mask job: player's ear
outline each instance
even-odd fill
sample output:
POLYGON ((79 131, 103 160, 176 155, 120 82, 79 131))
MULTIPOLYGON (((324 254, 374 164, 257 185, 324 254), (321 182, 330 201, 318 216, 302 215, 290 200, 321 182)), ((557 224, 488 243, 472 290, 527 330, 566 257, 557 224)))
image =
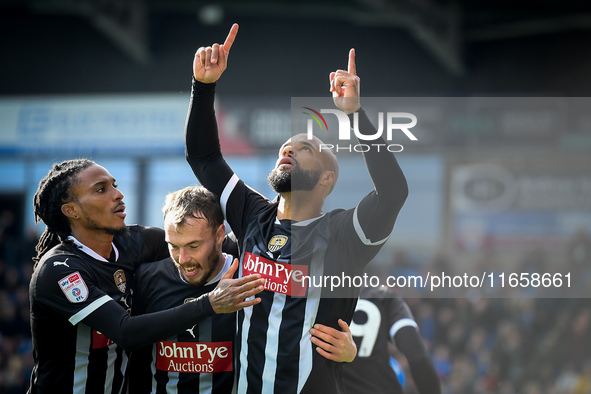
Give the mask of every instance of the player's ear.
POLYGON ((223 241, 225 237, 225 224, 222 224, 217 228, 216 233, 216 242, 220 245, 223 241))
POLYGON ((330 171, 328 170, 322 173, 319 180, 319 183, 324 186, 332 188, 335 184, 336 178, 334 171, 330 171))
POLYGON ((79 218, 78 208, 76 204, 73 202, 68 202, 70 203, 63 204, 61 208, 62 213, 68 218, 77 219, 79 218))

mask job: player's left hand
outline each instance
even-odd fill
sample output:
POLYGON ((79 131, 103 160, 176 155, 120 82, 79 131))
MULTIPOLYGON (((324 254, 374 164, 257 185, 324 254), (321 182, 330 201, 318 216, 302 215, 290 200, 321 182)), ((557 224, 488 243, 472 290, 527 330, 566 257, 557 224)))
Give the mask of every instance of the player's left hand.
POLYGON ((330 360, 338 362, 349 362, 353 361, 357 353, 357 348, 347 323, 340 319, 338 322, 342 330, 340 331, 330 327, 319 324, 315 324, 310 331, 312 335, 311 340, 313 344, 317 346, 316 350, 324 357, 330 360))
POLYGON ((340 110, 348 114, 355 112, 360 108, 360 103, 359 99, 360 93, 360 78, 356 75, 355 54, 355 50, 351 49, 349 53, 348 70, 346 71, 340 69, 335 72, 331 72, 329 76, 330 84, 330 90, 332 93, 335 104, 340 110))

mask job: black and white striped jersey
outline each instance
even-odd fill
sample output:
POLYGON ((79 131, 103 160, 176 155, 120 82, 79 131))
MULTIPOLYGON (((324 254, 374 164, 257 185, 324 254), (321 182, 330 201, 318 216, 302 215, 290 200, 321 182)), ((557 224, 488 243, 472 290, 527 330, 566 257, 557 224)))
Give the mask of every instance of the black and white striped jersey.
POLYGON ((390 393, 403 394, 403 389, 390 365, 390 355, 388 347, 389 342, 395 344, 395 335, 402 327, 411 327, 419 329, 411 312, 404 300, 395 294, 375 288, 362 288, 350 329, 358 349, 357 355, 353 362, 344 365, 344 376, 346 392, 354 394, 371 393, 375 394, 384 393, 390 393))
MULTIPOLYGON (((258 273, 267 279, 264 291, 258 295, 263 302, 239 313, 238 393, 342 393, 342 364, 325 359, 315 351, 310 340, 309 330, 316 322, 339 329, 338 318, 350 322, 357 302, 358 288, 345 285, 332 292, 324 286, 313 286, 304 277, 320 279, 327 276, 362 275, 365 267, 387 239, 408 192, 405 178, 393 155, 387 152, 363 154, 375 187, 356 207, 348 210, 336 210, 303 222, 277 219, 277 203, 273 203, 244 184, 226 163, 221 153, 214 108, 215 84, 204 84, 194 80, 185 136, 186 158, 201 184, 220 197, 225 217, 237 238, 240 249, 240 275, 258 273)), ((360 129, 368 134, 375 134, 375 130, 362 109, 359 113, 360 129)))
POLYGON ((244 185, 243 181, 236 181, 228 201, 222 200, 228 221, 236 223, 237 216, 249 215, 239 207, 248 206, 254 214, 246 220, 246 229, 236 224, 234 232, 238 237, 241 254, 240 275, 258 273, 266 277, 265 291, 258 296, 262 298, 261 303, 240 313, 239 326, 239 378, 238 393, 254 392, 259 393, 342 392, 341 364, 325 359, 316 352, 310 340, 309 331, 316 322, 337 328, 339 318, 349 322, 352 317, 357 299, 358 289, 352 286, 346 286, 331 294, 329 288, 311 286, 309 282, 301 289, 299 280, 306 276, 313 278, 335 275, 362 275, 365 264, 358 263, 370 261, 381 245, 365 245, 352 224, 355 210, 335 210, 315 219, 304 222, 279 221, 276 217, 276 205, 272 204, 244 185))
MULTIPOLYGON (((216 314, 173 336, 131 353, 128 378, 129 392, 134 394, 153 393, 168 393, 187 394, 191 393, 212 394, 224 394, 232 392, 234 381, 234 342, 236 335, 236 312, 226 314, 216 314)), ((132 314, 141 314, 155 312, 179 306, 213 290, 231 264, 233 257, 226 254, 225 266, 217 276, 203 286, 193 286, 186 282, 170 257, 158 262, 144 264, 138 269, 134 282, 134 302, 132 314)))
POLYGON ((113 240, 113 253, 108 261, 72 237, 72 245, 58 245, 45 254, 34 272, 30 283, 31 321, 34 363, 29 393, 121 393, 127 358, 123 349, 102 333, 81 322, 113 299, 126 311, 131 307, 131 282, 134 272, 141 262, 161 259, 169 254, 162 229, 128 226, 128 234, 115 236, 113 240))

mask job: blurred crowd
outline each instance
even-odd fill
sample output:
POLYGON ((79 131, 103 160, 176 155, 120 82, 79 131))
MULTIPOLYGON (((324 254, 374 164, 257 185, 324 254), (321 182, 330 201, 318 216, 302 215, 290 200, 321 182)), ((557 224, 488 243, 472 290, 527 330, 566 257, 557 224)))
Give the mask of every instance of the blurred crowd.
MULTIPOLYGON (((591 394, 591 298, 512 298, 467 297, 463 298, 406 298, 419 325, 420 330, 441 380, 444 394, 491 394, 495 393, 552 394, 591 394)), ((15 216, 10 210, 0 211, 0 394, 25 393, 32 366, 31 339, 29 322, 28 285, 33 267, 32 259, 38 235, 33 230, 24 237, 16 231, 15 216)), ((576 280, 582 280, 591 270, 591 239, 586 231, 581 231, 574 236, 567 250, 565 262, 576 274, 576 280)), ((390 274, 409 268, 413 263, 400 261, 401 256, 395 256, 390 274)), ((436 255, 431 262, 432 266, 448 267, 444 257, 436 255)), ((406 376, 411 377, 403 358, 392 346, 392 353, 406 370, 406 376)), ((411 379, 406 379, 405 390, 409 394, 415 393, 411 379)), ((527 267, 528 259, 539 258, 530 254, 522 263, 527 267)), ((486 261, 489 267, 494 262, 486 261)))
MULTIPOLYGON (((443 394, 591 394, 591 298, 550 298, 530 297, 513 297, 509 295, 492 294, 485 289, 482 294, 466 292, 465 298, 406 298, 416 320, 440 378, 443 394)), ((572 272, 572 290, 587 294, 586 289, 591 289, 591 238, 586 230, 582 229, 575 234, 556 260, 547 253, 536 250, 526 251, 519 263, 512 267, 514 272, 572 272)), ((405 253, 398 252, 394 257, 388 275, 412 272, 421 272, 405 253)), ((451 265, 444 255, 431 256, 428 264, 430 271, 460 274, 462 269, 451 265)), ((468 270, 490 271, 501 267, 494 255, 486 255, 480 262, 472 264, 468 270)), ((392 354, 399 360, 401 355, 392 347, 392 354)), ((411 381, 405 392, 414 393, 411 381)), ((530 289, 518 289, 524 295, 530 289)))
POLYGON ((32 258, 35 254, 35 246, 37 242, 38 234, 32 231, 25 238, 19 233, 14 212, 7 209, 0 211, 0 394, 20 394, 25 393, 28 386, 29 377, 33 366, 31 337, 29 321, 29 302, 28 287, 33 269, 33 263, 32 258))

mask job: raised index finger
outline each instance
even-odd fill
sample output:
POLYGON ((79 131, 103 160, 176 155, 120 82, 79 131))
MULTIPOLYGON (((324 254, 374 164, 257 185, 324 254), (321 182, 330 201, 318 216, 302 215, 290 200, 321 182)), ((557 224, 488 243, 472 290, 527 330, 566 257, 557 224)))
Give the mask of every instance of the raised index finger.
POLYGON ((236 24, 233 24, 231 29, 223 45, 226 54, 228 54, 237 34, 238 28, 238 24, 234 23, 236 24))
POLYGON ((356 75, 355 55, 355 49, 351 49, 349 53, 348 69, 348 73, 352 75, 356 75))

